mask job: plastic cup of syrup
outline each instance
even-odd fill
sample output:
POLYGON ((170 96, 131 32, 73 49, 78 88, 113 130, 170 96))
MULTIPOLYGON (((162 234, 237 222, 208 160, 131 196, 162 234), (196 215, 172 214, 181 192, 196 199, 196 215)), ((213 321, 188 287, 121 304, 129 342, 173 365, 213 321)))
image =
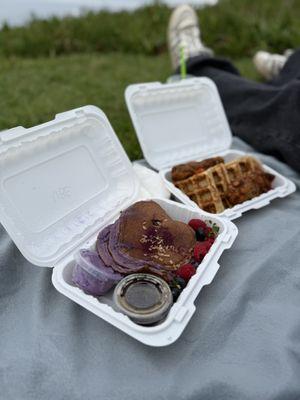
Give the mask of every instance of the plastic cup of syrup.
POLYGON ((162 279, 151 274, 137 273, 128 276, 121 280, 116 287, 114 293, 114 301, 120 311, 125 314, 131 319, 138 324, 145 325, 153 324, 164 319, 173 303, 172 293, 167 283, 162 279))

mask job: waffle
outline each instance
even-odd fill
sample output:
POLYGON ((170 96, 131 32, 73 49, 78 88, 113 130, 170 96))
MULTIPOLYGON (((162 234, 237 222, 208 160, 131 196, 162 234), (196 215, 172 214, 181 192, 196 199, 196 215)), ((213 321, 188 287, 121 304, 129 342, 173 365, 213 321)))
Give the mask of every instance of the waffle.
POLYGON ((196 174, 189 178, 181 181, 176 182, 175 185, 186 194, 197 204, 204 210, 213 213, 219 213, 224 211, 224 206, 220 194, 214 181, 208 172, 209 170, 201 173, 196 174))
POLYGON ((252 157, 245 156, 229 162, 218 164, 208 169, 204 172, 198 173, 187 179, 175 182, 175 185, 186 194, 204 210, 213 213, 219 213, 235 205, 251 199, 271 189, 271 183, 275 176, 264 172, 260 163, 252 157))

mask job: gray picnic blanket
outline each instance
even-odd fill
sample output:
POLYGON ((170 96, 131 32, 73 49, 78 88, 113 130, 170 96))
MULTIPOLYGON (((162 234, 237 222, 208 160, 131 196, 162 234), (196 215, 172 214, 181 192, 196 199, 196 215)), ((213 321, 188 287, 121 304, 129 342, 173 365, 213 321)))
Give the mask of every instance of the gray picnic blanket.
MULTIPOLYGON (((35 267, 24 259, 2 227, 0 227, 0 400, 25 400, 29 399, 48 400, 142 400, 185 399, 287 400, 300 399, 300 192, 286 198, 276 200, 263 209, 248 212, 236 222, 239 229, 239 235, 233 247, 222 255, 220 262, 221 267, 213 282, 202 290, 196 301, 197 310, 180 339, 170 347, 158 348, 148 347, 131 338, 57 292, 51 283, 51 269, 35 267)), ((256 155, 267 164, 294 180, 299 188, 300 177, 288 167, 269 156, 256 155)), ((234 138, 233 147, 251 152, 251 147, 234 138)))

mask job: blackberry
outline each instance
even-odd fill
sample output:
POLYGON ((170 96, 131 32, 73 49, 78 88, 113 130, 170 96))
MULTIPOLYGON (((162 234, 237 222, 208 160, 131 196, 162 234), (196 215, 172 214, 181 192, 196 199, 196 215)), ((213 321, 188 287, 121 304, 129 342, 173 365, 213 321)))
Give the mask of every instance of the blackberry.
POLYGON ((172 287, 171 290, 173 297, 173 301, 175 302, 178 298, 181 293, 181 290, 177 287, 172 287))
POLYGON ((205 230, 203 228, 199 227, 196 231, 196 237, 197 241, 204 241, 206 238, 205 230))
POLYGON ((182 290, 183 289, 186 287, 186 282, 182 277, 178 276, 174 278, 174 279, 178 284, 182 290))

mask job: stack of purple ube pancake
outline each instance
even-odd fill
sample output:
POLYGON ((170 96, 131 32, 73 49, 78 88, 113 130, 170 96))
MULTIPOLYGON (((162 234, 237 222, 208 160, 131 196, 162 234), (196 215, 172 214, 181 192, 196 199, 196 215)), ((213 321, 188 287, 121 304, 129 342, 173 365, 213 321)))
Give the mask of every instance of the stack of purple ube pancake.
POLYGON ((160 206, 153 201, 141 201, 134 204, 124 211, 116 222, 108 226, 100 232, 97 239, 96 248, 99 256, 103 263, 117 272, 126 275, 139 272, 149 272, 160 276, 167 280, 171 278, 173 272, 182 265, 188 263, 191 259, 196 239, 193 229, 186 224, 182 222, 172 220, 160 206))

